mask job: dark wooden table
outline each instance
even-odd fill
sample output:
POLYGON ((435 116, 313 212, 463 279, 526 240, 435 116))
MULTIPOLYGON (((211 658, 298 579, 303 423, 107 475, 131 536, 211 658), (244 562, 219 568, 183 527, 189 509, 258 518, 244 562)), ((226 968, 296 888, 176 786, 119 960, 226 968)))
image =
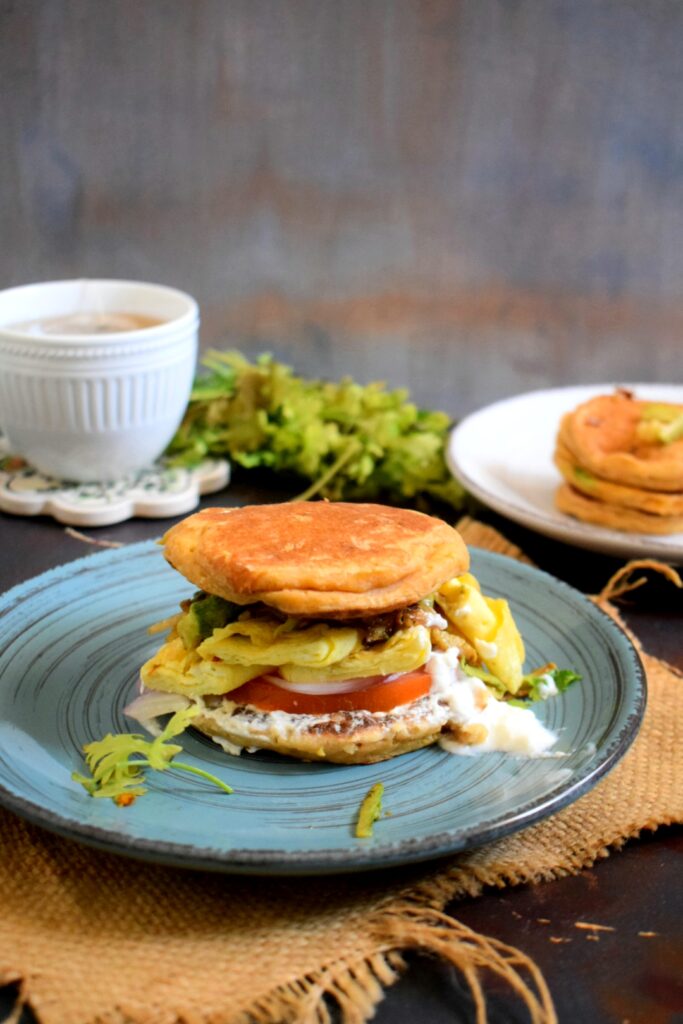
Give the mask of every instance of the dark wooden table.
MULTIPOLYGON (((681 885, 683 829, 671 827, 629 843, 621 852, 572 878, 535 886, 489 892, 478 898, 451 905, 448 910, 474 929, 520 947, 537 961, 549 983, 562 1024, 672 1024, 683 1019, 683 889, 681 885), (576 920, 597 921, 615 930, 599 933, 597 942, 573 927, 576 920), (550 935, 572 939, 564 944, 550 943, 550 935)), ((420 1019, 435 1024, 473 1021, 473 1007, 455 972, 423 957, 413 956, 409 973, 387 994, 376 1015, 377 1024, 405 1024, 420 1019)), ((43 517, 27 519, 0 516, 0 586, 3 590, 49 568, 97 550, 66 534, 63 526, 43 517)), ((622 612, 647 649, 683 669, 683 594, 654 576, 648 586, 636 591, 622 612)), ((621 562, 542 538, 482 509, 481 516, 521 546, 540 567, 587 592, 597 592, 621 562)), ((236 479, 227 491, 203 500, 203 505, 237 504, 285 499, 291 495, 283 482, 246 474, 236 479)), ((133 520, 113 527, 86 531, 92 537, 126 543, 159 536, 171 521, 133 520)), ((526 1019, 522 1009, 510 1001, 509 992, 490 988, 490 1013, 492 1024, 515 1024, 526 1019)), ((9 1008, 12 990, 0 990, 0 1015, 9 1008)), ((33 1020, 27 1010, 21 1022, 33 1020)))

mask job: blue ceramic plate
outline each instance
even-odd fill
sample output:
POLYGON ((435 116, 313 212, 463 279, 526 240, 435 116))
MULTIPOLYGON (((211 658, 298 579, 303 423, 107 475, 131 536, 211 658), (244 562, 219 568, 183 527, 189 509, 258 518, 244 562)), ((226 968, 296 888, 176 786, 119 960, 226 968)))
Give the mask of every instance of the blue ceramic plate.
POLYGON ((110 731, 136 731, 121 711, 135 692, 138 668, 160 642, 145 627, 173 613, 192 588, 166 564, 156 543, 148 542, 93 555, 54 569, 9 591, 0 602, 0 803, 30 820, 62 834, 116 852, 177 865, 244 873, 283 874, 330 873, 419 861, 471 847, 522 828, 576 799, 618 761, 634 738, 645 707, 645 680, 639 658, 624 634, 583 596, 544 573, 487 552, 473 551, 473 569, 486 592, 508 597, 526 642, 530 666, 552 661, 580 672, 585 678, 560 697, 545 702, 536 712, 559 736, 560 758, 530 760, 496 753, 467 757, 447 754, 434 746, 373 766, 342 766, 298 763, 264 753, 233 758, 193 730, 183 735, 183 760, 213 771, 235 788, 230 797, 199 778, 174 769, 149 776, 149 792, 129 808, 118 808, 110 800, 90 798, 70 777, 81 765, 81 745, 110 731), (384 782, 386 815, 375 824, 372 839, 356 840, 353 827, 362 798, 376 780, 384 782))

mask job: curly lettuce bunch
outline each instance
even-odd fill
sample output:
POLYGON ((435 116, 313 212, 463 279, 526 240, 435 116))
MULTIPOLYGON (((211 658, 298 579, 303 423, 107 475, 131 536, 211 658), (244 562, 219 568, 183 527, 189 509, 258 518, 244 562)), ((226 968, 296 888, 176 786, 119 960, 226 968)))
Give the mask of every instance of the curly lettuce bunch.
POLYGON ((210 372, 196 381, 186 414, 166 454, 174 465, 192 466, 207 456, 225 456, 245 468, 261 467, 297 474, 312 484, 300 497, 320 496, 335 500, 371 500, 379 497, 395 501, 435 499, 462 509, 466 492, 451 476, 445 463, 444 449, 451 422, 445 413, 418 409, 404 389, 390 391, 380 382, 361 386, 348 377, 336 383, 296 376, 291 368, 264 354, 253 364, 239 353, 210 351, 201 362, 210 372))

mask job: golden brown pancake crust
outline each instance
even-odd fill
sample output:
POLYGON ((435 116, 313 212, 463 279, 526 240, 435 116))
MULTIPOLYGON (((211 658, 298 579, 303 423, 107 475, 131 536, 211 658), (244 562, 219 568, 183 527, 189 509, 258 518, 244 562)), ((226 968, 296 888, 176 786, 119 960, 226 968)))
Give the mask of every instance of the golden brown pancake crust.
POLYGON ((670 516, 652 515, 638 510, 591 499, 567 484, 562 484, 556 493, 555 499, 558 509, 582 521, 622 531, 649 534, 666 535, 683 531, 683 516, 670 516))
POLYGON ((683 493, 661 492, 625 485, 602 479, 580 467, 567 448, 559 440, 554 455, 555 464, 569 485, 593 499, 659 516, 683 516, 683 493))
POLYGON ((173 526, 164 539, 166 560, 197 587, 242 605, 261 601, 288 614, 340 618, 389 611, 415 602, 468 568, 470 556, 458 532, 441 520, 415 511, 371 504, 317 502, 206 509, 173 526))
MULTIPOLYGON (((562 418, 559 434, 560 439, 582 467, 605 479, 632 486, 669 492, 683 492, 683 439, 667 444, 645 443, 638 438, 636 429, 646 407, 654 403, 639 400, 624 391, 609 395, 596 396, 562 418)), ((671 406, 675 410, 683 414, 683 407, 671 406)))

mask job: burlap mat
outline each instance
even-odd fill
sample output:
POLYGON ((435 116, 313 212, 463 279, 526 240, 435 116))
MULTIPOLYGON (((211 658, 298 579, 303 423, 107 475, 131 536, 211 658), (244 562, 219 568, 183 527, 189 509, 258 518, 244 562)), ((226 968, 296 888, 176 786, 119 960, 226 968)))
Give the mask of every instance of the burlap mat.
MULTIPOLYGON (((517 950, 474 933, 440 910, 454 896, 479 893, 483 888, 547 880, 580 871, 643 830, 683 820, 683 686, 677 672, 645 654, 650 697, 644 725, 628 755, 593 791, 541 824, 436 867, 423 866, 401 872, 312 880, 253 880, 144 865, 82 847, 31 826, 8 813, 0 812, 0 982, 20 982, 20 1002, 28 1002, 41 1024, 314 1024, 329 1022, 329 1000, 335 1001, 344 1024, 361 1024, 369 1018, 382 993, 402 969, 401 950, 426 949, 457 965, 472 988, 479 1022, 485 1020, 482 967, 504 977, 526 1003, 532 1022, 556 1021, 551 998, 535 964, 517 950)), ((491 529, 467 521, 462 527, 468 543, 522 556, 491 529)))

